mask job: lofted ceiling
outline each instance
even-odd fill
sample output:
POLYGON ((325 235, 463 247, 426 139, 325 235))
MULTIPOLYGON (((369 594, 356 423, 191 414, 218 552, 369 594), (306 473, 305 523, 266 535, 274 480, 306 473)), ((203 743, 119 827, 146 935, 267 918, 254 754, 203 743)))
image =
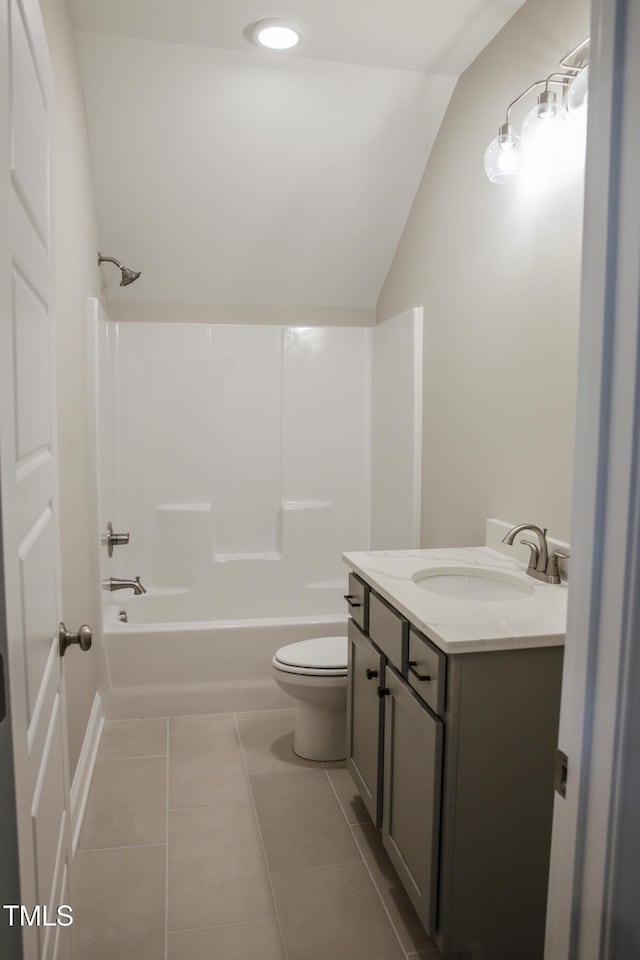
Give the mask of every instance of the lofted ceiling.
POLYGON ((114 293, 120 299, 157 302, 278 306, 373 307, 377 300, 458 75, 515 12, 523 0, 459 0, 455 3, 412 0, 287 0, 276 7, 259 0, 68 0, 76 27, 90 138, 102 251, 144 271, 140 281, 114 293), (258 49, 247 36, 256 20, 274 16, 287 18, 300 27, 304 38, 294 52, 274 53, 258 49))

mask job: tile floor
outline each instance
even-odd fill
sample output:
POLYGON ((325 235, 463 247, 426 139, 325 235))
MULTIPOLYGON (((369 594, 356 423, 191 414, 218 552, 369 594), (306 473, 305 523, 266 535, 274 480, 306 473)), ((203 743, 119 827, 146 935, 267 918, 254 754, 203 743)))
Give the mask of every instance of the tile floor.
POLYGON ((436 960, 440 955, 421 927, 343 764, 318 765, 292 755, 294 709, 263 712, 121 721, 105 725, 72 874, 75 955, 82 960, 397 960, 436 960))

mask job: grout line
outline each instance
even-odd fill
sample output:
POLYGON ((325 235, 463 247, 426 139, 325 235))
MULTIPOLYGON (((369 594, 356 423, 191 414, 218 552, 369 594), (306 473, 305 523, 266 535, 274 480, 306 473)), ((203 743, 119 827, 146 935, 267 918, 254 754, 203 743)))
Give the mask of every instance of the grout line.
MULTIPOLYGON (((270 924, 277 922, 275 917, 261 919, 231 922, 216 924, 208 924, 204 926, 180 928, 176 928, 168 931, 172 933, 181 933, 194 932, 204 930, 210 930, 229 927, 236 927, 249 926, 259 924, 270 924)), ((411 956, 418 956, 416 954, 411 956)))
POLYGON ((327 767, 324 769, 331 788, 335 796, 337 803, 350 831, 355 844, 362 858, 362 861, 369 876, 375 891, 379 899, 384 912, 397 939, 401 953, 405 958, 409 957, 403 945, 397 928, 392 918, 379 888, 358 840, 354 828, 362 824, 351 824, 340 802, 337 792, 329 775, 327 767))
POLYGON ((164 958, 167 960, 168 956, 168 927, 169 905, 169 798, 170 776, 169 772, 170 755, 170 720, 168 716, 165 720, 166 752, 167 761, 166 768, 166 847, 165 870, 165 919, 164 942, 164 958))
POLYGON ((296 712, 296 707, 280 707, 278 708, 271 708, 264 710, 255 710, 239 711, 234 714, 235 718, 240 718, 257 714, 294 713, 296 712))
POLYGON ((164 753, 165 754, 141 754, 137 755, 98 757, 96 759, 96 763, 99 763, 107 761, 120 760, 158 759, 166 759, 168 754, 164 753))
POLYGON ((119 845, 104 847, 77 847, 77 853, 103 852, 117 850, 140 849, 163 847, 167 844, 163 842, 159 843, 149 843, 141 844, 119 845))
POLYGON ((187 805, 178 806, 170 808, 170 812, 180 812, 203 809, 231 806, 251 806, 251 796, 241 800, 215 801, 206 803, 187 805))
POLYGON ((283 933, 281 920, 275 896, 270 872, 269 871, 264 841, 260 825, 249 773, 247 768, 246 759, 238 721, 238 715, 237 712, 234 716, 237 731, 240 741, 243 763, 247 779, 253 812, 263 856, 265 871, 269 885, 271 896, 284 956, 284 960, 288 960, 288 952, 283 933))
POLYGON ((142 721, 161 720, 165 721, 168 719, 167 715, 156 715, 152 716, 142 716, 130 718, 117 718, 105 721, 105 725, 113 725, 131 723, 137 723, 142 721))
POLYGON ((169 720, 175 719, 211 717, 222 718, 224 717, 232 719, 236 716, 233 712, 225 711, 220 712, 206 713, 197 712, 188 714, 172 714, 165 718, 169 720))
POLYGON ((269 871, 270 875, 276 875, 295 872, 328 869, 350 865, 363 863, 363 858, 361 855, 360 858, 346 861, 341 861, 337 863, 317 864, 277 869, 269 871))

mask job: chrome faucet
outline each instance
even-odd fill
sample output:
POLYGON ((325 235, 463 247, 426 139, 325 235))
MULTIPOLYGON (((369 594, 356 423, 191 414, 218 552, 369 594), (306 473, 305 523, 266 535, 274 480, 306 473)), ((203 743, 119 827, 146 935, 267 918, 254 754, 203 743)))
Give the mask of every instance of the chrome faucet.
POLYGON ((110 578, 103 580, 102 585, 104 590, 111 591, 126 589, 132 589, 135 595, 141 595, 147 593, 146 588, 142 585, 140 575, 134 579, 110 578))
POLYGON ((558 563, 559 559, 568 559, 569 555, 560 551, 554 551, 549 557, 547 538, 547 528, 543 529, 534 524, 524 523, 513 527, 505 536, 501 542, 512 546, 516 535, 528 529, 538 537, 537 545, 534 541, 524 538, 520 542, 528 546, 530 550, 530 559, 527 574, 545 583, 556 584, 561 583, 561 578, 558 563))

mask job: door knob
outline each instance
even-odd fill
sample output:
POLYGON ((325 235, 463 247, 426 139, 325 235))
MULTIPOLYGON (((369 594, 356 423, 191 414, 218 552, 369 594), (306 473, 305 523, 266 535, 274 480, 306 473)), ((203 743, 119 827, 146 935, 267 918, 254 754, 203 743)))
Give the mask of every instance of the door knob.
POLYGON ((80 626, 78 632, 74 634, 68 631, 64 622, 60 622, 58 629, 59 652, 61 657, 64 656, 68 647, 74 644, 78 644, 83 651, 88 651, 92 645, 92 629, 86 624, 80 626))

